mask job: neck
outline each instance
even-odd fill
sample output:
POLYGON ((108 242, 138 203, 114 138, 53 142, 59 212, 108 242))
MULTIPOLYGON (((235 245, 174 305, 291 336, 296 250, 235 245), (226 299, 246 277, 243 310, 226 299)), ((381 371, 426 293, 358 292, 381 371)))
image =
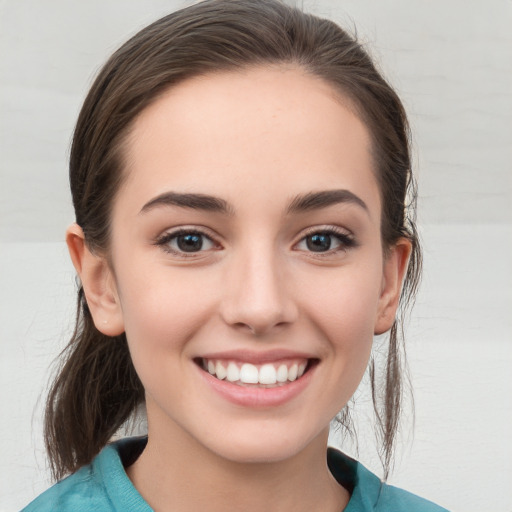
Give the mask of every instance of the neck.
POLYGON ((320 509, 329 512, 340 512, 349 501, 349 493, 334 480, 327 466, 326 455, 328 431, 324 432, 310 443, 300 452, 285 460, 262 463, 246 463, 229 460, 209 450, 181 432, 173 432, 171 437, 152 430, 150 426, 147 446, 137 461, 127 469, 127 473, 137 489, 155 512, 166 512, 171 510, 179 512, 190 512, 200 510, 207 512, 223 512, 230 510, 281 512, 286 511, 303 512, 320 509))

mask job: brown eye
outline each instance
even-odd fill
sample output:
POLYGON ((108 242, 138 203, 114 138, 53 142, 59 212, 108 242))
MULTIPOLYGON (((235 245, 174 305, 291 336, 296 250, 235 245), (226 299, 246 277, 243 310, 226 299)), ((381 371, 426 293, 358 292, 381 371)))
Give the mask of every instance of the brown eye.
POLYGON ((325 230, 313 231, 309 234, 303 237, 295 247, 298 250, 313 253, 334 253, 338 251, 343 251, 358 245, 352 235, 344 232, 338 232, 338 230, 330 229, 325 230))
POLYGON ((203 241, 204 235, 196 233, 190 234, 185 234, 175 237, 176 243, 178 249, 184 252, 196 252, 200 251, 203 247, 203 241))
POLYGON ((330 234, 318 233, 320 234, 314 234, 306 237, 306 245, 309 250, 313 252, 324 252, 330 250, 332 247, 332 238, 330 234))
POLYGON ((218 247, 210 237, 199 231, 180 230, 174 232, 166 233, 156 241, 156 245, 160 246, 166 251, 174 254, 181 255, 198 253, 207 251, 218 247))

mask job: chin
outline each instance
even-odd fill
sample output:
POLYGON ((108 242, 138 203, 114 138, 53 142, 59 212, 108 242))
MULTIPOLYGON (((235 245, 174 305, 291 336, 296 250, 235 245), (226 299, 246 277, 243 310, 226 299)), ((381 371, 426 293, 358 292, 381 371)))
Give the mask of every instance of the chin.
POLYGON ((308 435, 298 436, 297 428, 291 427, 284 432, 277 430, 273 432, 262 428, 250 436, 248 430, 238 436, 233 433, 226 442, 217 443, 209 448, 219 456, 232 462, 243 464, 266 464, 283 462, 297 456, 313 444, 323 443, 327 447, 328 428, 319 435, 308 435))

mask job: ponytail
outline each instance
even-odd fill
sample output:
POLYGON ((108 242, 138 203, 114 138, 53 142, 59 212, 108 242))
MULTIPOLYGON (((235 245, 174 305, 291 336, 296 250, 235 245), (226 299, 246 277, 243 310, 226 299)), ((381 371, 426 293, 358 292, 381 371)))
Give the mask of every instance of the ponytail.
POLYGON ((114 337, 107 337, 96 329, 86 303, 82 286, 79 288, 78 297, 76 326, 70 342, 61 355, 63 361, 58 375, 51 387, 46 405, 44 428, 45 443, 49 459, 52 476, 57 480, 89 463, 118 430, 130 417, 144 398, 144 390, 131 361, 125 334, 114 337))

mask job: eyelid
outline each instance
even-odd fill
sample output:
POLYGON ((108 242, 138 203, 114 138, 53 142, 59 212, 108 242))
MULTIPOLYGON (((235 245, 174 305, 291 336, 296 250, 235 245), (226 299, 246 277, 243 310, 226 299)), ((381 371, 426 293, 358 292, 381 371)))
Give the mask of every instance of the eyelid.
POLYGON ((172 235, 176 236, 177 235, 185 233, 197 233, 205 235, 213 240, 217 240, 221 237, 212 229, 202 225, 190 224, 185 224, 183 225, 178 225, 173 227, 169 227, 163 230, 155 237, 155 241, 165 236, 172 235))
POLYGON ((316 234, 326 234, 337 237, 341 242, 341 247, 336 248, 323 252, 303 251, 308 252, 315 257, 325 257, 341 251, 345 252, 349 249, 357 247, 359 244, 355 238, 353 232, 346 228, 334 225, 318 225, 309 227, 302 232, 300 234, 297 241, 293 244, 293 248, 296 248, 306 237, 316 234))
MULTIPOLYGON (((204 255, 214 250, 218 250, 223 248, 219 240, 219 236, 208 227, 197 225, 184 225, 173 228, 169 228, 165 230, 154 239, 153 245, 160 246, 167 252, 185 258, 196 258, 204 255), (170 248, 168 242, 181 234, 199 234, 209 239, 215 247, 212 249, 203 250, 196 252, 191 252, 177 251, 170 248)), ((341 242, 341 246, 324 252, 312 253, 315 257, 320 257, 327 256, 340 251, 346 251, 351 248, 357 247, 359 244, 355 238, 353 232, 346 228, 335 225, 317 225, 308 227, 299 234, 292 247, 294 250, 306 237, 316 234, 327 234, 338 238, 341 242)))
POLYGON ((153 244, 162 248, 165 252, 176 255, 182 258, 197 258, 203 256, 212 250, 218 250, 222 248, 217 235, 210 229, 203 226, 191 225, 185 225, 166 229, 154 239, 153 244), (210 240, 215 247, 213 249, 203 250, 196 252, 177 251, 173 249, 168 245, 171 240, 181 235, 185 235, 186 234, 198 234, 210 240))
POLYGON ((335 225, 331 225, 325 224, 327 225, 317 225, 306 228, 303 232, 299 235, 301 239, 307 236, 318 233, 331 233, 336 234, 341 236, 354 237, 353 233, 348 229, 340 226, 335 225))

